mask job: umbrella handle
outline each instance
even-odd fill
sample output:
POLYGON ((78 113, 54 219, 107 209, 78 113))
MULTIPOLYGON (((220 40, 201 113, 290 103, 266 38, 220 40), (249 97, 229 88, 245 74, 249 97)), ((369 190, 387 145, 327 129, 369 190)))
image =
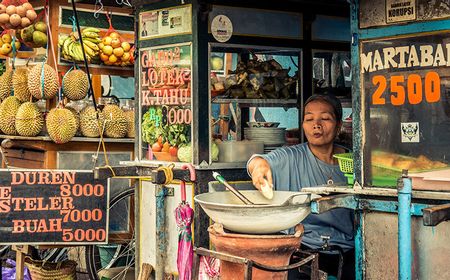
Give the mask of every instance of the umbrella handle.
POLYGON ((186 188, 185 181, 181 181, 180 183, 181 197, 182 202, 185 202, 186 200, 186 188))
POLYGON ((193 183, 196 179, 196 174, 195 169, 192 164, 185 164, 181 166, 182 167, 180 168, 184 170, 189 169, 190 173, 190 179, 193 183))

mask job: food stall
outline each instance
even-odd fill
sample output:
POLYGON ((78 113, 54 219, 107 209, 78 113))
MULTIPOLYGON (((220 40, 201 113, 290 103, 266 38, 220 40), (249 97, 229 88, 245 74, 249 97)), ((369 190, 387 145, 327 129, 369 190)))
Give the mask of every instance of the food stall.
POLYGON ((251 154, 268 152, 282 145, 299 143, 303 137, 299 129, 302 102, 313 92, 333 88, 350 111, 350 81, 344 70, 349 71, 349 60, 345 59, 349 49, 348 6, 328 2, 326 10, 322 5, 311 3, 293 12, 291 3, 265 4, 256 1, 248 3, 186 1, 181 4, 175 1, 133 1, 136 11, 138 58, 135 65, 136 81, 137 119, 136 160, 132 162, 123 161, 120 166, 96 169, 97 177, 140 176, 136 202, 136 266, 138 271, 149 264, 153 267, 155 279, 178 275, 177 262, 178 230, 174 213, 181 201, 194 209, 192 240, 196 247, 209 248, 209 234, 207 230, 211 223, 209 218, 198 204, 193 201, 194 195, 224 190, 211 172, 216 171, 224 178, 243 188, 253 188, 240 183, 249 180, 245 165, 251 154), (187 192, 184 199, 182 191, 185 187, 187 192), (285 131, 291 136, 286 140, 285 131), (264 114, 262 121, 258 114, 264 114), (326 27, 333 31, 325 32, 326 27))
POLYGON ((323 193, 341 194, 318 201, 313 207, 313 211, 320 212, 338 206, 356 209, 356 265, 357 279, 448 279, 449 269, 441 262, 449 257, 448 233, 450 229, 448 223, 449 183, 448 134, 449 130, 448 61, 448 7, 441 1, 436 1, 431 4, 427 1, 361 1, 351 3, 353 123, 353 154, 341 155, 342 170, 348 173, 350 187, 326 186, 305 190, 323 193))

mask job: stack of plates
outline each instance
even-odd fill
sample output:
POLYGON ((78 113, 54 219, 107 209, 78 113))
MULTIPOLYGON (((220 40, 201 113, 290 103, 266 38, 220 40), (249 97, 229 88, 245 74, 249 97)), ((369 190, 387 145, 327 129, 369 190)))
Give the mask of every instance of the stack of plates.
POLYGON ((285 144, 285 128, 267 127, 249 127, 244 129, 244 135, 245 139, 259 141, 263 142, 265 147, 267 146, 274 147, 281 146, 285 144))

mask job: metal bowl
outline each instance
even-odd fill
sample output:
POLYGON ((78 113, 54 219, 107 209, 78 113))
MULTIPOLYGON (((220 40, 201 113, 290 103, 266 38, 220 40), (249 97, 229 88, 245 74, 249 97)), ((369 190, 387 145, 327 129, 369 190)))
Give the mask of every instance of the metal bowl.
POLYGON ((310 204, 311 200, 319 196, 308 193, 281 191, 274 191, 274 196, 272 200, 268 200, 257 190, 243 191, 240 192, 256 205, 245 205, 234 195, 228 191, 205 193, 195 196, 194 199, 203 208, 206 213, 214 222, 222 224, 225 228, 234 232, 250 234, 264 234, 275 233, 293 227, 302 221, 310 212, 310 204), (287 203, 286 202, 293 194, 298 194, 287 203))

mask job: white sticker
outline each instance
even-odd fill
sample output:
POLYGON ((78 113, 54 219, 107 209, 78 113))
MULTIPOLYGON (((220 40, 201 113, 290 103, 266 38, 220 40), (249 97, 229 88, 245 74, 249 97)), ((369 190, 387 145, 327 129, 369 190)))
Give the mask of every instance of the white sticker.
POLYGON ((231 21, 227 16, 223 15, 218 15, 212 20, 211 25, 211 32, 213 36, 218 42, 222 42, 222 43, 227 41, 231 38, 233 31, 233 26, 231 21))
POLYGON ((419 123, 417 122, 408 122, 406 123, 401 123, 401 142, 404 143, 419 143, 420 141, 420 134, 419 123))

